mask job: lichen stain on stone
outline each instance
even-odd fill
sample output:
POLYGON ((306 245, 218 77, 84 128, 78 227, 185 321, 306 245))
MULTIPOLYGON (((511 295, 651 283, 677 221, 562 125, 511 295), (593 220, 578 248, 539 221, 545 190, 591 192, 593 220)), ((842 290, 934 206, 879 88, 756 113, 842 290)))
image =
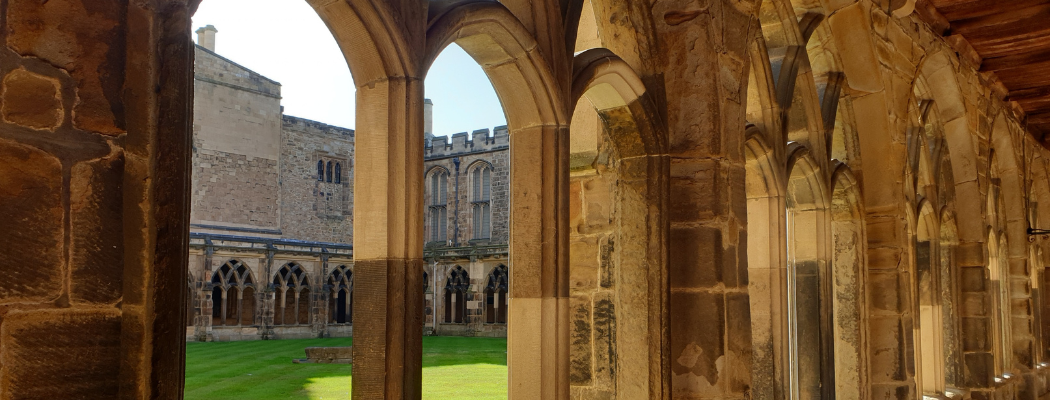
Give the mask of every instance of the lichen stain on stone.
POLYGON ((61 125, 64 114, 60 94, 60 83, 55 79, 21 69, 17 69, 4 76, 0 90, 0 112, 4 121, 15 124, 39 130, 46 130, 53 131, 61 125))

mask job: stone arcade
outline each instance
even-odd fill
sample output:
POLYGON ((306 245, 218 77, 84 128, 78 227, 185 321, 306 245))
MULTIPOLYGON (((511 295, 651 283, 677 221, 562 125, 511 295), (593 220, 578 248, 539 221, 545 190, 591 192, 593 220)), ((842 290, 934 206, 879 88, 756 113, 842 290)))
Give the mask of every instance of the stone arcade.
MULTIPOLYGON (((210 25, 197 30, 199 45, 195 47, 191 225, 187 302, 187 340, 211 341, 352 336, 354 302, 353 223, 354 131, 282 114, 280 84, 215 53, 217 29, 210 25)), ((423 269, 427 333, 449 335, 505 336, 509 262, 507 258, 508 218, 508 131, 505 126, 454 135, 450 138, 431 135, 432 104, 426 100, 425 154, 427 222, 423 269)))
MULTIPOLYGON (((308 0, 339 42, 357 86, 357 123, 342 193, 353 189, 353 208, 323 197, 293 200, 324 206, 311 213, 341 213, 353 221, 354 399, 419 399, 426 286, 423 273, 435 223, 449 235, 450 205, 434 202, 429 179, 457 174, 455 163, 425 170, 427 156, 457 148, 426 146, 423 83, 429 64, 453 41, 483 66, 506 110, 507 258, 514 266, 493 276, 508 289, 506 312, 510 399, 918 399, 922 398, 1047 399, 1050 296, 1045 295, 1050 199, 1050 151, 1049 0, 308 0)), ((0 399, 178 399, 181 395, 190 255, 203 247, 189 232, 209 233, 206 214, 191 213, 191 204, 206 203, 190 182, 209 153, 232 143, 195 147, 193 14, 200 0, 4 0, 0 2, 0 381, 0 399)), ((271 209, 258 215, 230 214, 226 226, 286 232, 280 202, 257 195, 271 209)), ((237 154, 267 173, 282 144, 276 141, 237 154)), ((451 268, 446 285, 480 285, 476 273, 451 268)), ((236 282, 251 263, 218 258, 236 282)), ((459 221, 460 234, 436 238, 465 242, 475 227, 459 221)), ((303 121, 301 146, 310 146, 310 130, 327 130, 303 121)), ((319 235, 350 230, 333 227, 294 235, 319 235)), ((280 109, 261 107, 272 118, 280 109)))

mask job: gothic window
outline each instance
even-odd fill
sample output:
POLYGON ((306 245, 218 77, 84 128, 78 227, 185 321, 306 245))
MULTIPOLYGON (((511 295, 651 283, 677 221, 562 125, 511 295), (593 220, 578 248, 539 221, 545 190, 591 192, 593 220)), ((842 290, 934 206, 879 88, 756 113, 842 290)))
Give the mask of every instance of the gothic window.
POLYGON ((429 274, 425 271, 423 271, 423 292, 426 293, 429 289, 429 274))
POLYGON ((464 323, 467 311, 467 295, 470 285, 469 273, 460 266, 455 266, 450 273, 446 283, 445 292, 445 323, 464 323))
POLYGON ((472 173, 472 180, 473 188, 472 195, 473 217, 473 238, 478 239, 491 238, 491 179, 492 167, 484 162, 482 165, 474 169, 472 173))
POLYGON ((320 159, 317 163, 317 180, 321 182, 325 181, 324 180, 324 161, 320 159))
POLYGON ((337 162, 335 165, 335 183, 339 184, 340 183, 341 183, 342 172, 341 167, 341 163, 337 162))
POLYGON ((340 265, 330 274, 327 280, 327 287, 329 291, 328 309, 329 321, 330 324, 352 324, 353 286, 353 273, 346 265, 340 265))
POLYGON ((213 274, 211 282, 212 287, 213 321, 213 326, 229 326, 254 325, 255 293, 254 282, 250 271, 244 264, 237 260, 229 260, 213 274))
POLYGON ((507 319, 508 272, 507 267, 503 265, 498 265, 489 276, 485 291, 485 314, 487 323, 506 323, 507 319))
POLYGON ((447 214, 448 182, 449 173, 443 169, 438 169, 430 175, 428 182, 428 189, 430 193, 429 218, 430 241, 435 242, 443 242, 447 240, 447 230, 448 218, 447 214))
POLYGON ((327 162, 326 173, 326 182, 331 183, 333 179, 333 163, 330 161, 327 162))
POLYGON ((288 263, 280 269, 273 279, 275 307, 274 325, 283 325, 309 324, 310 294, 309 281, 306 274, 301 266, 295 263, 288 263))

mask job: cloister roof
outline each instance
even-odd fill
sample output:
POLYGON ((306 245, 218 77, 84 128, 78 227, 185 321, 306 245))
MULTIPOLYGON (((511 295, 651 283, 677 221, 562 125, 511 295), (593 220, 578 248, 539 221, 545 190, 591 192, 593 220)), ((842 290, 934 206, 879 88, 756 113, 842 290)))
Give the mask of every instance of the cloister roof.
POLYGON ((1050 0, 920 0, 917 4, 918 11, 933 28, 943 34, 961 55, 974 61, 992 81, 998 81, 1005 90, 1006 100, 1013 103, 1026 114, 1029 132, 1045 144, 1047 136, 1050 132, 1050 22, 1050 0))

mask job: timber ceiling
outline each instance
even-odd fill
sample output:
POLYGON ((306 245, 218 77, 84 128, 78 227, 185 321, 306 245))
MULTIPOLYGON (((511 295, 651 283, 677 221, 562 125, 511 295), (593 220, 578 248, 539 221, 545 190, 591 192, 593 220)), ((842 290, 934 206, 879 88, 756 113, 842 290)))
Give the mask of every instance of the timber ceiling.
POLYGON ((920 0, 917 5, 920 15, 936 30, 942 33, 960 54, 969 53, 968 57, 979 64, 981 73, 993 73, 1005 88, 1007 95, 1006 100, 1014 102, 1026 113, 1029 132, 1046 145, 1050 131, 1050 0, 920 0))

